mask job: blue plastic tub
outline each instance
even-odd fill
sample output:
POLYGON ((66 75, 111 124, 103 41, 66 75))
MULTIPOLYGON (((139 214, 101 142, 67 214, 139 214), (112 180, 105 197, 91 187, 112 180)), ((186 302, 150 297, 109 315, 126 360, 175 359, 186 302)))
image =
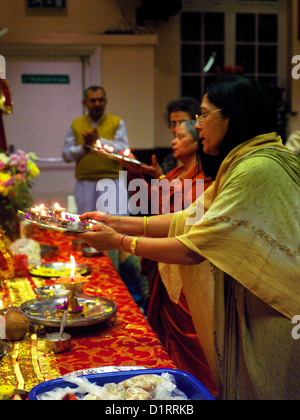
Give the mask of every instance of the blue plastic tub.
MULTIPOLYGON (((214 400, 214 399, 210 392, 192 375, 179 370, 161 369, 147 369, 145 370, 139 370, 119 372, 94 374, 90 375, 83 375, 91 382, 103 387, 107 383, 119 383, 135 376, 150 374, 160 375, 167 372, 175 377, 177 387, 180 391, 184 392, 189 400, 214 400)), ((51 391, 56 388, 67 388, 65 387, 78 388, 75 384, 70 383, 61 378, 42 383, 31 390, 29 396, 29 400, 37 400, 38 396, 47 392, 51 391)))

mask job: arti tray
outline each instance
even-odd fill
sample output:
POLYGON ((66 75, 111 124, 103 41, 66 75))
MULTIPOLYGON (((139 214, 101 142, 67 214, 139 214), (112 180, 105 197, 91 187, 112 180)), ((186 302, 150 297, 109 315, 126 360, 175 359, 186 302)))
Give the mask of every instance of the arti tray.
POLYGON ((66 212, 66 219, 64 222, 66 226, 61 226, 61 221, 56 219, 55 217, 48 216, 45 221, 36 220, 36 218, 28 212, 28 210, 18 211, 18 217, 23 220, 29 223, 48 230, 53 230, 59 232, 66 232, 83 233, 87 231, 90 231, 92 227, 97 222, 87 221, 82 221, 79 219, 79 215, 74 214, 66 212))
MULTIPOLYGON (((117 305, 112 301, 103 297, 96 297, 84 295, 78 295, 78 302, 80 306, 88 305, 90 309, 96 307, 100 304, 99 312, 95 311, 92 316, 84 316, 80 313, 69 315, 67 320, 66 327, 81 327, 95 325, 103 323, 111 319, 117 313, 117 305)), ((54 298, 46 300, 31 300, 24 303, 20 306, 21 312, 34 324, 42 325, 50 327, 59 327, 61 323, 61 319, 56 319, 55 316, 58 310, 57 307, 64 306, 65 298, 54 298), (52 318, 46 318, 44 314, 47 311, 52 314, 52 318)))
POLYGON ((98 149, 97 147, 89 146, 90 150, 94 153, 101 155, 118 162, 120 163, 125 162, 138 166, 144 165, 143 164, 143 163, 135 159, 130 158, 123 155, 118 154, 114 153, 109 153, 102 149, 98 149))
MULTIPOLYGON (((48 279, 53 278, 60 278, 64 276, 69 276, 71 269, 71 263, 58 262, 54 263, 48 263, 38 266, 30 266, 29 272, 32 276, 37 277, 48 279)), ((75 275, 88 276, 91 272, 91 268, 88 266, 80 264, 76 264, 75 271, 75 275)))

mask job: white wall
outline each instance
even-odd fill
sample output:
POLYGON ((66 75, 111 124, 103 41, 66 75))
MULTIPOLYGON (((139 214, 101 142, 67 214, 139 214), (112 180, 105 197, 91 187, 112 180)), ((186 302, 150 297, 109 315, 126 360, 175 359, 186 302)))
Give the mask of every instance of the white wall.
POLYGON ((130 148, 135 149, 155 148, 154 127, 154 48, 150 46, 130 46, 121 48, 112 46, 112 47, 102 47, 102 82, 107 90, 109 99, 108 110, 124 118, 128 130, 129 142, 130 148))
MULTIPOLYGON (((20 149, 26 152, 34 152, 40 158, 60 158, 64 139, 71 120, 82 112, 81 102, 82 92, 82 68, 80 60, 76 57, 67 59, 52 59, 51 61, 39 58, 28 58, 24 59, 9 57, 7 61, 7 77, 11 91, 13 103, 13 113, 5 118, 5 130, 8 145, 14 145, 15 149, 20 149), (55 75, 68 75, 70 79, 70 84, 22 84, 22 74, 55 75)), ((32 190, 32 195, 35 201, 49 202, 53 200, 60 201, 62 205, 66 204, 67 196, 73 194, 74 186, 74 165, 61 164, 57 165, 37 162, 41 172, 32 190)))
MULTIPOLYGON (((88 41, 88 47, 79 45, 75 49, 86 51, 93 50, 93 54, 83 59, 78 56, 66 56, 62 54, 62 45, 57 43, 57 56, 55 50, 55 42, 51 43, 51 51, 48 45, 44 46, 51 55, 38 57, 36 48, 28 51, 27 57, 23 57, 22 47, 16 47, 14 51, 18 56, 7 54, 7 78, 12 94, 14 105, 14 113, 5 119, 6 138, 9 144, 26 151, 35 152, 39 158, 60 158, 63 144, 67 129, 72 119, 83 114, 83 108, 81 103, 83 88, 94 84, 101 84, 106 88, 108 96, 107 112, 113 113, 123 118, 127 125, 130 147, 134 149, 153 148, 155 144, 154 134, 155 44, 153 40, 142 39, 141 43, 130 40, 115 44, 116 38, 112 37, 105 46, 91 46, 88 41), (70 84, 55 85, 47 84, 24 84, 21 80, 22 74, 54 74, 69 75, 70 84)), ((68 195, 72 195, 75 183, 74 172, 74 165, 63 163, 40 163, 41 174, 37 179, 33 191, 34 200, 46 202, 58 201, 65 207, 68 195)))

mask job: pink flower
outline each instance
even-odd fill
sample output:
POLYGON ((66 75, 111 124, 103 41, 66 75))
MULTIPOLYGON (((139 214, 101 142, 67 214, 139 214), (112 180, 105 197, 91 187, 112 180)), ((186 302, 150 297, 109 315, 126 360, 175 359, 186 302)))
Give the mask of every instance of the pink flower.
POLYGON ((3 183, 4 187, 8 187, 11 186, 15 184, 15 182, 14 178, 11 178, 11 179, 3 183))
POLYGON ((17 169, 20 172, 26 172, 27 170, 27 162, 21 161, 18 166, 17 169))
POLYGON ((27 170, 27 160, 26 156, 24 152, 20 150, 17 150, 17 152, 10 155, 10 166, 16 166, 21 168, 17 170, 24 171, 24 167, 25 165, 27 170))

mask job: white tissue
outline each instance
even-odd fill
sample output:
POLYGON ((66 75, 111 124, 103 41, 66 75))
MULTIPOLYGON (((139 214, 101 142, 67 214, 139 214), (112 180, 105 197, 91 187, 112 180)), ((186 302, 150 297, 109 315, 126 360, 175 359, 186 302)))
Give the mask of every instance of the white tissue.
POLYGON ((10 248, 12 252, 16 255, 26 255, 28 256, 29 264, 34 266, 43 264, 42 263, 42 261, 40 249, 40 244, 37 242, 31 239, 19 239, 12 243, 12 244, 10 248))

